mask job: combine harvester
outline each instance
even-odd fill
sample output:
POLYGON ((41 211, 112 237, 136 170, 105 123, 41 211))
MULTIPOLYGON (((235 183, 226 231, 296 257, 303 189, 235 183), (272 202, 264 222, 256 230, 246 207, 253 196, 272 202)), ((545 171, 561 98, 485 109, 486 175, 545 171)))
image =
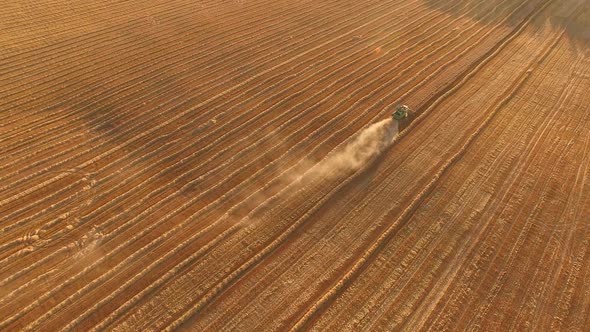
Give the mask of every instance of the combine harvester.
POLYGON ((410 108, 406 105, 399 104, 395 106, 396 110, 392 113, 392 117, 394 125, 395 125, 398 132, 402 130, 406 127, 408 126, 411 121, 411 112, 410 108))
POLYGON ((408 106, 406 105, 402 105, 398 104, 397 106, 396 104, 396 111, 392 113, 392 115, 393 119, 399 121, 408 117, 408 114, 410 110, 408 106))

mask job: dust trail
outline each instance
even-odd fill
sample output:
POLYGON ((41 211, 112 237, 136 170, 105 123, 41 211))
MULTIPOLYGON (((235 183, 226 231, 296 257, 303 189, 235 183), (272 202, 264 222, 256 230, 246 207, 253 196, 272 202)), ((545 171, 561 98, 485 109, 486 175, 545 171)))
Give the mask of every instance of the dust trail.
POLYGON ((386 119, 369 126, 358 134, 343 148, 334 152, 309 170, 310 175, 319 175, 328 178, 338 177, 350 172, 356 171, 369 162, 385 150, 391 143, 393 139, 398 133, 398 122, 391 119, 386 119))
MULTIPOLYGON (((360 169, 379 155, 390 145, 399 131, 399 122, 389 118, 370 125, 335 149, 322 159, 318 160, 305 159, 301 160, 291 168, 283 171, 279 176, 275 188, 279 187, 283 190, 288 187, 293 189, 319 179, 329 180, 347 175, 360 169)), ((245 210, 253 211, 268 203, 267 199, 278 194, 268 194, 268 186, 264 186, 250 196, 248 202, 241 205, 245 210)))
POLYGON ((390 145, 399 131, 399 126, 398 122, 390 118, 370 125, 333 150, 321 160, 314 160, 305 158, 288 168, 283 170, 275 161, 265 167, 273 167, 274 171, 279 173, 274 179, 268 182, 260 183, 260 187, 243 200, 229 209, 222 218, 232 220, 243 225, 251 225, 253 221, 258 220, 255 215, 268 208, 274 206, 274 202, 285 194, 294 192, 311 182, 329 180, 344 177, 360 169, 379 155, 390 145))

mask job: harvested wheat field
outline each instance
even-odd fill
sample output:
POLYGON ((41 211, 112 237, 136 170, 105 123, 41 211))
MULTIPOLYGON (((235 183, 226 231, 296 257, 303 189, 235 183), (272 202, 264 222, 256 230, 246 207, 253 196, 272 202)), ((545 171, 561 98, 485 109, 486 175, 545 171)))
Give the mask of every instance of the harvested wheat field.
POLYGON ((262 331, 271 330, 422 331, 590 331, 590 0, 361 0, 248 0, 20 1, 5 3, 0 12, 0 331, 262 331), (397 119, 390 116, 398 104, 408 105, 397 119))

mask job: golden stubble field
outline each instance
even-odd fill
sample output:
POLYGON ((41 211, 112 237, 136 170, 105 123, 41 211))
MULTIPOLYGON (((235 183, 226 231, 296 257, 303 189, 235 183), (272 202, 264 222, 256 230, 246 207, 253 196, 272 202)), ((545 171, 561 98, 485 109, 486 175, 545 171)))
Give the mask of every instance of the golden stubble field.
POLYGON ((0 330, 7 331, 311 330, 388 331, 408 330, 585 331, 590 323, 590 2, 578 0, 537 0, 247 1, 42 1, 15 1, 0 10, 0 330), (409 105, 414 113, 399 126, 389 116, 398 102, 409 105))

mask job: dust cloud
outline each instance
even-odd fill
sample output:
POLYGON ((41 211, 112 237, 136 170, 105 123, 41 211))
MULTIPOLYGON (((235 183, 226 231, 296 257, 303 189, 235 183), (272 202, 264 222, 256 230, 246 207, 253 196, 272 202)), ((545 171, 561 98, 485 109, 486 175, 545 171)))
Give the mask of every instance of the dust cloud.
POLYGON ((304 159, 289 169, 283 170, 275 180, 263 184, 246 199, 230 209, 224 217, 236 220, 240 220, 243 225, 248 224, 257 219, 254 215, 264 209, 274 205, 273 201, 283 193, 295 191, 311 182, 329 180, 344 177, 360 169, 379 155, 392 143, 393 139, 399 132, 399 125, 397 121, 390 119, 386 119, 369 126, 351 138, 341 147, 334 150, 323 159, 317 160, 304 159))
POLYGON ((339 177, 358 170, 385 150, 391 143, 393 139, 398 133, 398 122, 391 119, 386 119, 371 125, 358 134, 343 148, 326 157, 309 170, 310 175, 319 176, 330 178, 339 177))

